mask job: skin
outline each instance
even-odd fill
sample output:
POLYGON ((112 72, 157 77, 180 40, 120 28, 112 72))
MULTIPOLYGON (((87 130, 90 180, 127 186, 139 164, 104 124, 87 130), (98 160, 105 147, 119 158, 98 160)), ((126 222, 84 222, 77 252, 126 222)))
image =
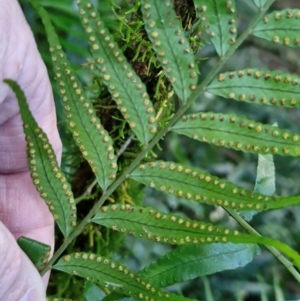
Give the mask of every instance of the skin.
POLYGON ((56 118, 52 92, 47 71, 38 51, 31 31, 24 17, 17 0, 0 0, 0 300, 23 300, 45 300, 45 289, 48 282, 49 274, 42 279, 30 261, 17 245, 15 240, 20 236, 26 236, 50 245, 53 251, 54 241, 54 224, 53 219, 47 207, 38 194, 32 183, 28 169, 26 153, 26 144, 19 109, 15 95, 2 80, 8 78, 17 81, 25 93, 31 110, 40 127, 46 132, 59 160, 60 160, 62 148, 56 125, 56 118))

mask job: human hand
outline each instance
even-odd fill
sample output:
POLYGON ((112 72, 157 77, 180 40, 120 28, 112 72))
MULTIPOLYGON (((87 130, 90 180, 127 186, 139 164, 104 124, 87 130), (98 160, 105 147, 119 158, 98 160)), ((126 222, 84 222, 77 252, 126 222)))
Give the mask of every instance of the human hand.
POLYGON ((49 274, 41 278, 36 269, 28 258, 18 246, 15 240, 20 236, 28 237, 50 245, 52 250, 54 245, 54 224, 53 219, 46 205, 39 195, 32 183, 28 169, 26 154, 26 144, 17 100, 14 94, 2 80, 7 78, 17 81, 25 93, 31 110, 40 127, 45 131, 59 159, 61 155, 61 142, 57 131, 55 111, 51 87, 45 66, 39 54, 31 31, 16 0, 0 0, 0 300, 19 301, 32 300, 45 300, 45 289, 48 282, 49 274))

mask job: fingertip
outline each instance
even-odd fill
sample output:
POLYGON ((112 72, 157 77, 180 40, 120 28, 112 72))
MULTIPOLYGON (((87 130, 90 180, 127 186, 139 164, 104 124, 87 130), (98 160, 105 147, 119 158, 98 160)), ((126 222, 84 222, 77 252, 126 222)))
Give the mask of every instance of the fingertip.
POLYGON ((45 288, 42 279, 37 270, 23 251, 20 249, 12 235, 4 225, 0 221, 0 300, 7 300, 14 301, 45 300, 45 288))

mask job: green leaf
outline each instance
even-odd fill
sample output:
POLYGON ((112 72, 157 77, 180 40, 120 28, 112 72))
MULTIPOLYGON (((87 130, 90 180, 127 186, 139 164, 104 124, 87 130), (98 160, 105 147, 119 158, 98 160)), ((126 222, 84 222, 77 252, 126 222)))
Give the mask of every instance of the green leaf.
POLYGON ((53 1, 46 0, 48 1, 41 1, 41 5, 46 9, 55 28, 59 31, 59 35, 61 44, 66 51, 70 54, 70 52, 77 54, 85 58, 89 57, 89 52, 85 45, 86 37, 82 29, 80 20, 76 11, 72 9, 73 1, 66 0, 62 2, 53 1), (73 37, 77 38, 74 41, 73 37))
POLYGON ((103 301, 114 301, 119 300, 125 297, 124 294, 119 293, 115 292, 113 292, 111 293, 102 299, 100 300, 103 301))
POLYGON ((62 2, 53 1, 49 0, 43 0, 41 1, 40 1, 42 6, 46 8, 46 9, 51 12, 48 14, 52 15, 51 11, 52 12, 55 12, 53 11, 59 12, 60 15, 64 16, 66 20, 71 20, 75 21, 79 20, 78 16, 75 11, 69 9, 72 7, 73 3, 73 1, 69 0, 65 0, 62 2))
POLYGON ((30 111, 23 92, 16 82, 7 79, 3 81, 9 85, 16 95, 19 103, 21 117, 23 122, 23 127, 27 144, 27 151, 28 163, 31 174, 31 177, 36 188, 40 195, 45 201, 57 224, 65 237, 71 233, 76 224, 76 207, 71 187, 60 168, 56 159, 56 156, 47 136, 36 122, 30 111))
POLYGON ((299 84, 300 80, 298 76, 295 76, 288 73, 283 73, 280 71, 275 71, 252 69, 248 69, 246 70, 241 70, 233 72, 229 72, 221 74, 207 87, 206 91, 226 98, 247 102, 265 105, 288 107, 300 107, 299 84))
POLYGON ((73 53, 82 57, 86 58, 90 56, 89 51, 80 45, 81 44, 77 42, 79 41, 74 41, 63 39, 61 39, 61 46, 69 52, 72 51, 72 53, 73 53))
POLYGON ((238 210, 252 210, 263 211, 273 209, 277 209, 300 204, 300 196, 280 197, 271 196, 271 197, 249 191, 217 177, 211 175, 201 170, 184 166, 172 162, 156 161, 142 164, 131 173, 129 177, 139 182, 151 187, 186 199, 214 205, 232 208, 238 210))
POLYGON ((90 2, 86 0, 77 1, 79 8, 79 12, 83 26, 89 39, 92 54, 100 71, 103 82, 107 86, 121 113, 139 140, 145 145, 153 136, 157 132, 157 127, 154 108, 147 92, 144 84, 127 61, 124 55, 105 26, 98 13, 90 2))
POLYGON ((191 114, 185 116, 170 129, 176 133, 183 134, 197 140, 246 152, 266 154, 269 153, 284 155, 299 156, 300 152, 300 143, 299 136, 295 133, 279 129, 270 125, 266 125, 250 120, 243 116, 239 116, 231 114, 223 114, 208 112, 207 113, 191 114))
POLYGON ((92 219, 93 222, 123 233, 127 233, 138 237, 164 243, 179 245, 193 245, 203 243, 210 243, 217 242, 224 243, 228 242, 239 243, 256 243, 273 246, 285 253, 293 259, 298 266, 300 266, 300 255, 288 246, 274 239, 255 235, 245 234, 219 226, 174 215, 161 212, 149 207, 125 205, 114 205, 108 206, 103 206, 92 219))
POLYGON ((158 285, 164 287, 177 283, 212 274, 229 269, 235 269, 243 266, 252 261, 257 252, 257 246, 252 244, 251 245, 226 243, 227 244, 218 244, 214 243, 209 245, 183 245, 168 253, 149 266, 145 267, 138 275, 146 279, 154 285, 158 285))
POLYGON ((69 36, 70 35, 82 40, 85 40, 85 36, 83 31, 78 31, 78 26, 80 29, 80 20, 76 11, 71 9, 73 5, 72 1, 66 0, 62 2, 55 1, 49 0, 45 1, 40 1, 41 5, 46 9, 54 25, 69 36))
POLYGON ((50 50, 57 81, 59 86, 59 92, 61 96, 62 106, 67 120, 67 124, 84 158, 87 160, 96 176, 101 189, 106 190, 116 177, 117 165, 113 147, 113 141, 101 124, 99 119, 96 115, 91 101, 85 95, 82 87, 80 83, 61 49, 58 38, 51 23, 50 19, 47 13, 36 0, 30 0, 30 1, 39 14, 44 24, 50 46, 50 50))
POLYGON ((269 209, 277 209, 284 208, 295 205, 299 205, 300 203, 300 195, 295 195, 297 196, 282 197, 277 199, 276 202, 270 203, 269 205, 269 209))
MULTIPOLYGON (((84 287, 83 296, 85 301, 99 301, 100 299, 100 298, 105 298, 105 294, 106 295, 95 283, 90 281, 86 281, 84 285, 84 287)), ((113 299, 113 301, 115 300, 117 299, 113 299)), ((100 300, 102 301, 103 299, 100 300)))
POLYGON ((194 221, 189 219, 160 212, 150 207, 146 207, 126 205, 113 205, 111 206, 103 206, 92 219, 93 222, 123 233, 127 233, 139 237, 145 238, 151 240, 172 244, 193 244, 218 241, 227 242, 229 237, 240 234, 236 231, 233 231, 207 223, 194 221))
POLYGON ((270 14, 265 16, 258 24, 253 31, 253 35, 271 41, 275 43, 284 45, 292 47, 300 47, 300 39, 299 35, 300 27, 300 10, 296 9, 286 9, 281 11, 275 11, 270 14))
POLYGON ((130 178, 149 186, 171 194, 191 200, 209 204, 222 206, 225 207, 230 207, 234 209, 255 209, 260 211, 268 209, 271 204, 277 202, 276 198, 253 193, 222 179, 216 177, 197 169, 184 166, 171 162, 157 161, 142 164, 131 173, 130 178))
MULTIPOLYGON (((81 40, 85 40, 85 36, 83 32, 81 32, 76 28, 72 28, 72 22, 71 24, 67 24, 70 22, 66 22, 65 18, 63 18, 59 15, 52 15, 51 18, 52 22, 55 26, 61 30, 65 31, 68 34, 81 40)), ((82 49, 80 50, 88 53, 89 52, 85 50, 87 49, 83 49, 82 45, 78 45, 77 47, 82 49)), ((63 38, 62 41, 60 42, 63 42, 63 38)), ((79 42, 77 41, 76 41, 77 43, 79 42)), ((78 21, 80 21, 79 19, 78 21)))
MULTIPOLYGON (((274 165, 273 156, 271 155, 260 155, 259 153, 258 157, 258 161, 256 181, 255 183, 254 192, 269 196, 273 195, 275 192, 275 169, 274 165)), ((250 211, 240 211, 240 213, 243 217, 245 220, 250 221, 255 214, 258 213, 255 209, 250 211)))
POLYGON ((51 249, 50 246, 35 240, 25 237, 22 236, 18 238, 17 242, 19 246, 29 258, 38 270, 42 270, 46 263, 47 263, 50 253, 51 249))
POLYGON ((198 79, 198 72, 193 52, 185 35, 179 20, 178 16, 176 16, 173 6, 172 1, 168 0, 141 0, 141 8, 146 30, 149 38, 152 43, 152 47, 156 53, 158 61, 161 63, 166 75, 178 96, 182 101, 186 101, 196 87, 198 79))
POLYGON ((156 287, 152 285, 146 280, 134 274, 124 266, 108 258, 99 256, 100 255, 89 253, 74 253, 72 254, 66 255, 58 261, 58 263, 54 265, 53 269, 62 271, 72 275, 79 276, 104 286, 115 291, 141 300, 170 301, 184 301, 193 300, 167 293, 160 290, 156 287))
POLYGON ((237 21, 236 12, 235 1, 217 0, 194 0, 197 11, 198 16, 202 22, 208 34, 212 41, 219 56, 223 57, 230 47, 235 43, 237 34, 237 21))
POLYGON ((261 8, 266 4, 267 0, 253 0, 255 4, 257 7, 261 8))

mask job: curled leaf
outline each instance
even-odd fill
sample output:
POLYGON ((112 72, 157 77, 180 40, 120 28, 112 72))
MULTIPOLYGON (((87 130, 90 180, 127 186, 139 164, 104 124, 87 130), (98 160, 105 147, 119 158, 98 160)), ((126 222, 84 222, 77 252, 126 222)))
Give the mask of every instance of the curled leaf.
POLYGON ((258 158, 256 181, 254 189, 254 192, 256 192, 269 196, 273 195, 275 192, 275 168, 274 164, 273 157, 272 155, 259 155, 258 158))
MULTIPOLYGON (((258 154, 258 160, 256 180, 254 190, 254 192, 269 196, 273 195, 275 192, 275 168, 274 164, 273 157, 272 155, 262 155, 258 154)), ((243 211, 240 211, 240 213, 243 217, 245 220, 250 221, 253 217, 254 215, 258 213, 256 210, 247 210, 243 211)))
POLYGON ((18 238, 17 242, 19 246, 25 253, 27 255, 34 265, 38 270, 42 270, 46 263, 47 263, 50 253, 51 249, 50 246, 35 240, 25 237, 22 236, 18 238))

